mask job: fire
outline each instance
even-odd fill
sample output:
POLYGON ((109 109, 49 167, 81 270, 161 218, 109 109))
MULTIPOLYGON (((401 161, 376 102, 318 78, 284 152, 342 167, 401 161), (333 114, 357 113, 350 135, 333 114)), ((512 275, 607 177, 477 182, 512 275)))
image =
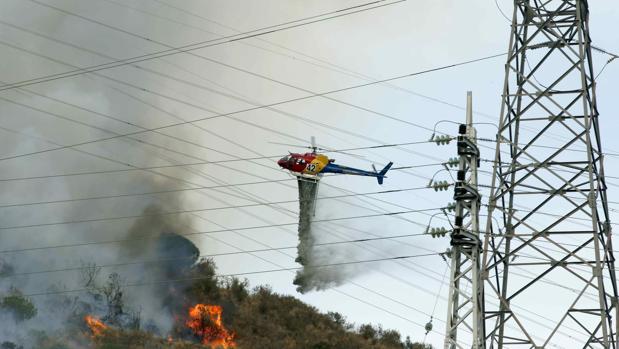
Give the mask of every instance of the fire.
POLYGON ((202 344, 214 346, 220 346, 225 349, 237 347, 234 341, 235 336, 235 332, 229 332, 223 325, 221 316, 222 314, 222 310, 221 306, 213 305, 198 304, 188 310, 188 319, 185 324, 189 328, 192 330, 194 334, 200 337, 202 344))
POLYGON ((92 333, 92 337, 95 338, 102 336, 104 331, 107 329, 107 326, 100 320, 90 315, 86 315, 84 319, 87 325, 91 331, 92 333))

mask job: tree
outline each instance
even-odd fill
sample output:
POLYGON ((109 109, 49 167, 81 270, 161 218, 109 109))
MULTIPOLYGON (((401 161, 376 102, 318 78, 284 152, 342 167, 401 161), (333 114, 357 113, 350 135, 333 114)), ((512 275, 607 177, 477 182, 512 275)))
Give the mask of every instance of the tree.
POLYGON ((249 286, 248 280, 244 280, 242 281, 234 277, 230 277, 232 278, 227 278, 224 282, 224 286, 226 290, 228 290, 233 301, 241 302, 246 299, 249 295, 248 284, 249 286))
POLYGON ((348 326, 346 322, 346 318, 341 314, 337 312, 328 312, 327 315, 331 318, 334 323, 342 328, 346 328, 348 326))
POLYGON ((376 341, 378 332, 371 324, 364 324, 359 327, 359 334, 365 339, 374 342, 376 341))
POLYGON ((212 259, 203 259, 195 265, 193 270, 189 273, 188 277, 197 279, 186 291, 190 298, 202 300, 207 299, 210 301, 217 301, 220 297, 220 287, 216 274, 216 269, 215 264, 212 259))
POLYGON ((21 294, 17 289, 12 288, 9 295, 5 296, 0 302, 0 309, 10 312, 12 314, 16 321, 21 322, 32 318, 37 315, 37 310, 33 303, 28 299, 21 294))
POLYGON ((405 341, 404 344, 404 349, 432 349, 433 347, 429 344, 417 343, 419 342, 413 343, 411 340, 409 336, 407 336, 405 341))
POLYGON ((382 330, 381 328, 380 334, 380 338, 379 343, 388 346, 396 347, 401 345, 401 337, 400 333, 394 330, 382 330))
POLYGON ((82 267, 80 270, 80 276, 83 286, 88 289, 92 290, 96 288, 96 280, 101 270, 101 267, 99 267, 94 263, 88 263, 82 262, 82 267))
POLYGON ((105 295, 108 309, 109 310, 104 320, 117 325, 119 316, 123 314, 123 307, 124 305, 122 288, 121 287, 121 279, 119 273, 113 273, 108 276, 108 281, 105 286, 101 288, 101 292, 105 295))

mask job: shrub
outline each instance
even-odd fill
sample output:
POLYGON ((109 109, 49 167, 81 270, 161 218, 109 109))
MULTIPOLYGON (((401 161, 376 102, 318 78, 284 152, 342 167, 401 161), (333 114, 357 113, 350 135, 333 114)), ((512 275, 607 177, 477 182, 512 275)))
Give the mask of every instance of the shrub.
POLYGON ((17 322, 21 322, 32 318, 37 315, 37 310, 33 303, 28 299, 18 292, 13 290, 12 294, 5 296, 0 302, 0 309, 11 313, 17 322))

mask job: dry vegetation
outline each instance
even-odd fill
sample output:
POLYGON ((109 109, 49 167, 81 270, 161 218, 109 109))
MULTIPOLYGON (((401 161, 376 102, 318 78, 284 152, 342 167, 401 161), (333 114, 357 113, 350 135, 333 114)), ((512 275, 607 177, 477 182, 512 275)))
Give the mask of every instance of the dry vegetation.
MULTIPOLYGON (((189 271, 186 276, 196 280, 182 288, 184 303, 179 309, 177 320, 170 337, 166 338, 159 337, 145 331, 107 325, 101 333, 95 334, 78 317, 84 314, 76 314, 76 319, 62 334, 48 335, 43 332, 33 334, 38 349, 81 349, 85 348, 102 349, 149 349, 166 348, 173 349, 212 348, 208 345, 198 344, 202 340, 188 329, 182 314, 188 305, 197 303, 216 304, 223 308, 222 322, 227 329, 235 333, 236 349, 301 349, 426 349, 431 348, 402 338, 398 332, 367 324, 356 326, 337 313, 329 313, 325 314, 293 297, 276 294, 270 288, 263 286, 250 290, 245 282, 235 278, 223 279, 216 277, 215 266, 211 260, 203 260, 189 271)), ((16 304, 9 309, 18 319, 31 315, 34 310, 23 304, 30 304, 26 301, 15 301, 18 296, 14 293, 5 299, 5 303, 16 304), (19 308, 26 312, 22 317, 19 308)), ((15 343, 0 342, 0 349, 26 349, 15 343)))

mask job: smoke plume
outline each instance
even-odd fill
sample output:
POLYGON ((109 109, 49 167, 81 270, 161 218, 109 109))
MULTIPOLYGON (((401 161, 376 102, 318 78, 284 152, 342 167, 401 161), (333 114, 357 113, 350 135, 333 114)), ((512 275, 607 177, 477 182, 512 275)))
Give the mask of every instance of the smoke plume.
MULTIPOLYGON (((163 195, 90 200, 0 208, 0 285, 0 343, 15 343, 27 348, 36 347, 36 340, 50 336, 66 336, 76 329, 83 329, 83 316, 90 313, 120 328, 140 327, 164 335, 172 328, 177 298, 175 284, 159 282, 176 278, 196 263, 199 251, 194 243, 181 235, 190 231, 193 223, 189 215, 167 214, 167 212, 182 210, 186 203, 180 195, 169 193, 163 195), (91 223, 64 223, 85 220, 96 220, 91 223), (114 219, 123 216, 141 216, 137 218, 114 219), (124 287, 148 283, 148 287, 124 287)), ((130 97, 131 91, 125 96, 107 80, 87 74, 53 83, 8 91, 3 96, 22 105, 5 102, 0 105, 0 122, 7 136, 2 142, 2 158, 137 131, 136 125, 150 126, 166 120, 152 112, 157 101, 142 106, 130 97), (59 102, 64 101, 99 113, 89 113, 59 102), (110 115, 126 124, 103 116, 110 115), (123 98, 132 102, 118 103, 123 98), (35 106, 37 111, 23 106, 35 106)), ((124 172, 1 182, 2 204, 18 204, 49 200, 67 200, 118 194, 169 191, 183 187, 193 174, 186 171, 170 171, 164 176, 138 170, 124 172)), ((3 161, 0 165, 3 179, 104 170, 127 169, 126 163, 136 167, 175 164, 159 150, 123 137, 110 142, 102 142, 3 161)), ((71 17, 56 13, 52 15, 35 12, 23 22, 32 23, 31 30, 54 37, 65 38, 76 46, 91 47, 93 30, 75 31, 71 17)), ((12 62, 7 81, 71 70, 70 66, 61 65, 23 52, 24 60, 12 62)), ((33 52, 44 52, 70 62, 59 50, 49 50, 49 42, 29 35, 28 40, 14 44, 33 52)), ((128 55, 142 50, 127 40, 119 40, 114 46, 118 55, 128 55)), ((146 88, 153 83, 138 73, 131 72, 122 77, 146 88)), ((119 10, 118 21, 130 23, 133 17, 119 10)), ((8 6, 7 11, 23 17, 28 14, 17 13, 19 6, 8 6)), ((164 138, 156 142, 166 148, 171 144, 164 138)), ((79 2, 76 7, 87 6, 79 2)))
POLYGON ((351 266, 323 267, 322 266, 351 260, 355 252, 342 246, 317 246, 316 244, 335 231, 328 223, 312 222, 317 213, 319 218, 327 217, 331 214, 317 204, 318 186, 317 182, 299 179, 298 183, 299 195, 299 224, 298 228, 299 242, 297 247, 298 253, 296 260, 303 268, 298 271, 293 282, 297 287, 298 292, 304 293, 314 290, 324 290, 342 284, 346 278, 352 277, 355 273, 355 268, 351 266))

